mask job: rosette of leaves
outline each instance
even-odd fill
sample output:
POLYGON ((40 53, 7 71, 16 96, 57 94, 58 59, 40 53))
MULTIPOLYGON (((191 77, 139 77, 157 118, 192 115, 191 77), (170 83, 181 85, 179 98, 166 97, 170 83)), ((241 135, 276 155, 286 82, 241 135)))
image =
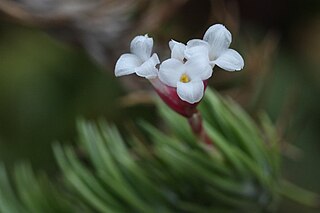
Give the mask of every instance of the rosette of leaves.
POLYGON ((0 212, 6 213, 105 212, 117 213, 128 212, 146 213, 161 212, 192 212, 196 213, 209 212, 257 212, 274 211, 283 196, 288 197, 307 205, 315 205, 317 196, 293 185, 282 179, 280 171, 281 167, 278 137, 274 128, 266 116, 262 116, 260 128, 237 104, 230 100, 225 100, 209 89, 200 106, 200 110, 203 115, 206 130, 209 136, 214 143, 214 147, 210 147, 199 141, 192 133, 185 119, 172 111, 162 103, 158 102, 158 108, 166 126, 166 130, 160 130, 147 122, 140 122, 143 134, 122 137, 117 128, 102 121, 98 124, 79 122, 79 147, 62 146, 58 144, 54 145, 55 156, 62 172, 60 177, 55 179, 49 178, 44 174, 36 175, 28 164, 17 166, 12 175, 8 175, 3 166, 0 172, 0 212), (78 156, 81 149, 81 157, 78 156))

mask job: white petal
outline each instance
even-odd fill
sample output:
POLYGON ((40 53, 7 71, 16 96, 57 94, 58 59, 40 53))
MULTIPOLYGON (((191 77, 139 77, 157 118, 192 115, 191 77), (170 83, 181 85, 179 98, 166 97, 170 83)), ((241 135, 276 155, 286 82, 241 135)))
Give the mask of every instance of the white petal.
POLYGON ((204 86, 203 82, 199 79, 195 80, 193 80, 187 83, 178 82, 177 87, 177 93, 180 98, 185 101, 192 104, 195 103, 199 102, 202 98, 204 93, 204 86))
POLYGON ((196 55, 201 54, 208 55, 210 45, 209 47, 209 44, 207 42, 199 39, 194 39, 187 42, 187 47, 185 51, 185 57, 188 59, 193 56, 196 55))
POLYGON ((158 70, 155 66, 160 63, 159 59, 156 53, 154 53, 151 58, 150 58, 146 61, 140 66, 135 69, 136 74, 141 77, 144 77, 148 79, 156 78, 158 75, 158 70))
POLYGON ((231 33, 224 26, 220 24, 216 24, 212 26, 206 31, 206 32, 204 36, 204 40, 208 42, 210 44, 210 48, 209 55, 211 60, 214 60, 221 55, 224 51, 228 49, 231 43, 232 39, 231 33))
POLYGON ((214 61, 213 62, 218 66, 227 71, 237 71, 241 70, 244 66, 244 61, 241 55, 236 51, 232 49, 229 49, 226 51, 219 57, 214 61))
POLYGON ((189 40, 187 43, 187 48, 191 48, 197 46, 209 46, 209 45, 206 41, 199 39, 191 39, 193 40, 189 40))
POLYGON ((115 70, 115 76, 120 76, 127 75, 131 74, 135 72, 135 68, 140 66, 142 63, 141 61, 136 55, 132 54, 122 54, 116 63, 115 70))
POLYGON ((171 50, 171 58, 173 58, 177 59, 181 61, 183 61, 184 57, 184 52, 186 48, 186 47, 183 43, 177 42, 173 40, 172 39, 169 43, 169 46, 171 50))
POLYGON ((131 52, 139 57, 144 62, 148 60, 150 58, 152 50, 153 44, 153 39, 148 37, 148 35, 144 35, 146 36, 136 36, 131 42, 130 48, 131 52))
POLYGON ((186 68, 185 68, 187 73, 190 77, 192 79, 198 78, 202 80, 205 80, 211 77, 212 73, 212 68, 209 62, 208 54, 204 54, 200 53, 197 55, 192 56, 194 57, 189 58, 187 62, 185 64, 186 68))
POLYGON ((180 78, 184 71, 184 65, 180 60, 173 58, 171 58, 166 60, 160 65, 159 74, 159 79, 165 84, 172 87, 177 87, 177 82, 181 81, 180 80, 180 78))

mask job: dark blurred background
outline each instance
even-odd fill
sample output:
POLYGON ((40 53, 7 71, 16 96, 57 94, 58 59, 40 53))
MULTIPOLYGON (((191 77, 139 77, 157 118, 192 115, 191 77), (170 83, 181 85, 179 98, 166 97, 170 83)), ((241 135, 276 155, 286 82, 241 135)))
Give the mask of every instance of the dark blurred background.
MULTIPOLYGON (((223 72, 216 67, 210 85, 225 95, 233 97, 255 118, 262 111, 266 111, 271 117, 283 139, 283 172, 286 178, 307 189, 320 193, 320 13, 320 0, 285 0, 281 1, 271 0, 157 0, 153 1, 141 0, 126 0, 122 1, 110 0, 0 0, 0 160, 10 167, 20 161, 30 161, 34 167, 52 173, 56 173, 56 168, 50 145, 55 141, 70 143, 76 142, 76 120, 80 117, 92 119, 104 118, 121 126, 125 126, 138 118, 148 119, 153 122, 156 115, 154 107, 143 98, 141 91, 146 91, 149 87, 145 80, 130 76, 116 79, 113 74, 113 69, 116 59, 120 54, 129 50, 129 43, 133 36, 147 33, 154 38, 157 51, 162 59, 168 58, 169 54, 167 43, 171 38, 184 42, 192 38, 201 38, 208 27, 215 23, 223 23, 233 33, 233 42, 231 46, 239 51, 245 59, 245 68, 242 72, 232 73, 223 72)), ((279 212, 317 212, 317 210, 304 207, 284 200, 279 212)))

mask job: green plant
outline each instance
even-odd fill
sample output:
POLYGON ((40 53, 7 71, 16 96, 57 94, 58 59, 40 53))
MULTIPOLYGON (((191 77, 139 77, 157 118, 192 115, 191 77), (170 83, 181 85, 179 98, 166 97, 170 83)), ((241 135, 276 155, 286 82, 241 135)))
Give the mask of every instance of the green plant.
POLYGON ((194 136, 186 120, 171 110, 163 103, 157 101, 157 106, 167 128, 161 131, 149 123, 140 121, 139 125, 143 134, 129 136, 124 139, 114 125, 108 125, 105 121, 97 124, 79 121, 79 144, 77 148, 55 144, 54 149, 55 155, 62 172, 59 178, 50 180, 45 174, 35 175, 28 163, 16 167, 10 180, 3 166, 0 170, 0 212, 7 213, 80 212, 137 212, 141 213, 164 212, 192 212, 196 213, 217 212, 257 212, 274 211, 282 196, 286 196, 307 205, 315 205, 317 196, 296 187, 283 180, 281 173, 281 165, 279 143, 279 139, 274 128, 266 115, 261 116, 260 129, 255 123, 237 104, 230 100, 225 100, 213 91, 208 90, 204 99, 199 107, 204 119, 204 128, 215 146, 209 146, 203 143, 199 143, 198 138, 194 136))

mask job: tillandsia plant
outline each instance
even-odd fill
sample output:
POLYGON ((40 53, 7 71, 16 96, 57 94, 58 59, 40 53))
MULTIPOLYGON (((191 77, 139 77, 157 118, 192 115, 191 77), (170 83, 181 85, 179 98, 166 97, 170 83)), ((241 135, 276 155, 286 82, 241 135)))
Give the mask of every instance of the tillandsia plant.
POLYGON ((207 86, 207 80, 212 76, 215 65, 227 71, 240 71, 244 66, 244 60, 238 52, 229 48, 232 40, 232 34, 222 24, 215 24, 208 29, 204 35, 203 39, 192 39, 185 44, 172 40, 168 43, 171 50, 171 57, 161 63, 157 54, 152 52, 153 44, 153 39, 146 35, 144 36, 140 35, 135 37, 131 42, 130 48, 131 52, 121 55, 116 64, 115 69, 115 76, 121 76, 134 73, 149 80, 162 100, 172 109, 188 119, 190 125, 194 133, 204 142, 213 145, 203 128, 201 115, 197 109, 197 106, 203 97, 207 86), (159 68, 156 66, 160 64, 159 68))

